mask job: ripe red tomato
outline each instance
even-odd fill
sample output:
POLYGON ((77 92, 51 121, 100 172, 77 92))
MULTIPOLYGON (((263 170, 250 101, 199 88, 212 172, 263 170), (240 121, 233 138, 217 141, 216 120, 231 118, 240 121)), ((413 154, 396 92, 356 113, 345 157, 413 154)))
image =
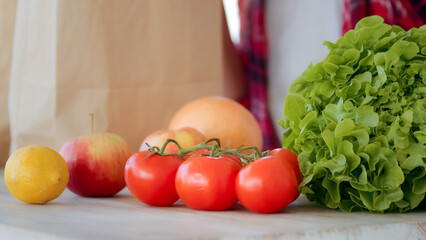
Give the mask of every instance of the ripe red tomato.
POLYGON ((185 157, 185 160, 191 158, 193 158, 203 156, 210 155, 211 153, 211 151, 207 149, 200 149, 190 153, 189 155, 185 157))
POLYGON ((291 151, 287 149, 281 148, 277 148, 270 151, 273 156, 276 156, 281 159, 289 163, 292 167, 296 176, 299 185, 302 182, 299 165, 297 157, 297 155, 291 151))
MULTIPOLYGON (((287 149, 282 148, 279 148, 271 150, 271 153, 272 155, 277 157, 284 161, 288 162, 292 167, 294 171, 297 180, 298 186, 299 186, 302 181, 300 170, 297 158, 297 155, 291 151, 287 149)), ((299 197, 300 193, 300 191, 297 192, 299 193, 295 196, 294 200, 295 200, 299 197)))
POLYGON ((175 178, 177 169, 183 161, 181 158, 176 155, 161 156, 161 155, 155 153, 150 155, 150 152, 139 152, 132 155, 128 160, 125 166, 125 181, 129 190, 137 199, 146 204, 154 206, 170 206, 178 200, 179 198, 176 191, 175 184, 175 178))
POLYGON ((190 158, 180 165, 176 175, 176 189, 179 196, 185 205, 191 208, 201 210, 214 210, 218 211, 228 209, 235 205, 237 201, 235 190, 235 179, 241 167, 235 160, 235 159, 228 156, 215 157, 203 156, 190 158))
POLYGON ((297 188, 298 184, 292 166, 288 163, 275 156, 269 156, 256 160, 240 170, 236 178, 235 186, 237 196, 243 206, 252 211, 262 213, 272 213, 277 212, 289 205, 295 198, 298 193, 297 188))
MULTIPOLYGON (((195 151, 191 153, 190 154, 190 155, 185 158, 185 160, 191 158, 199 157, 204 156, 209 156, 211 153, 211 151, 207 149, 200 149, 195 151)), ((242 167, 242 163, 239 157, 235 155, 234 155, 225 154, 221 156, 226 156, 226 157, 231 159, 235 161, 240 167, 241 169, 242 167)))

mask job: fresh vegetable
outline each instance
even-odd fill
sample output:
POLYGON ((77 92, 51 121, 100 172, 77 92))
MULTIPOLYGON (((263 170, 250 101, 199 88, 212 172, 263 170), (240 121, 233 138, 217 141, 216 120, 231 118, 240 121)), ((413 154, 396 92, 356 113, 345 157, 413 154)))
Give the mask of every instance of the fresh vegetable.
POLYGON ((155 206, 171 206, 179 197, 184 204, 193 209, 218 211, 227 210, 236 204, 238 200, 237 195, 244 206, 251 210, 262 213, 271 213, 279 211, 296 199, 299 193, 297 189, 298 181, 296 174, 300 175, 296 155, 287 149, 275 149, 271 151, 261 152, 255 147, 241 147, 236 149, 222 148, 219 139, 210 139, 192 147, 182 148, 176 140, 167 139, 161 147, 149 146, 148 151, 140 152, 132 155, 126 163, 125 172, 125 181, 131 193, 141 201, 147 204, 155 206), (177 153, 165 153, 169 143, 173 143, 177 149, 177 153), (241 170, 243 166, 247 166, 241 170))
POLYGON ((197 157, 203 156, 207 156, 211 155, 211 151, 207 149, 199 149, 197 150, 192 152, 185 156, 184 157, 185 159, 197 157))
POLYGON ((330 208, 337 208, 347 212, 358 210, 374 212, 405 212, 415 209, 425 199, 426 185, 426 109, 426 26, 405 31, 397 26, 391 26, 383 23, 383 19, 377 16, 370 16, 359 21, 354 30, 349 31, 335 43, 325 42, 331 53, 321 62, 308 68, 302 75, 291 84, 284 102, 284 118, 280 123, 287 130, 283 137, 283 146, 297 153, 303 179, 301 186, 302 192, 312 201, 330 208))
POLYGON ((235 179, 241 167, 241 162, 240 164, 236 162, 235 158, 225 155, 218 157, 202 156, 190 158, 183 163, 179 168, 176 175, 176 189, 179 196, 185 205, 191 208, 201 210, 213 210, 217 211, 229 209, 237 203, 237 199, 235 191, 235 179))
POLYGON ((297 187, 298 185, 297 179, 293 169, 290 163, 277 156, 267 156, 250 163, 239 172, 236 178, 235 187, 237 196, 242 205, 252 211, 260 213, 274 213, 280 211, 294 201, 298 195, 297 187))
POLYGON ((175 178, 177 169, 183 161, 183 159, 176 155, 162 155, 148 151, 143 152, 139 152, 132 155, 128 160, 125 166, 125 181, 129 190, 137 199, 146 204, 154 206, 162 206, 160 207, 170 206, 178 200, 179 198, 176 191, 175 184, 175 178))
MULTIPOLYGON (((201 149, 191 152, 185 156, 184 155, 184 159, 188 159, 197 157, 206 156, 212 156, 212 152, 210 150, 206 149, 201 149)), ((228 153, 228 154, 221 152, 223 153, 215 154, 218 156, 225 156, 235 161, 240 167, 241 169, 243 166, 243 164, 239 156, 231 154, 228 153)), ((231 150, 231 152, 239 152, 237 151, 231 150)), ((214 153, 213 155, 215 155, 214 153)))
MULTIPOLYGON (((270 152, 272 156, 275 156, 284 161, 290 164, 294 172, 297 182, 297 186, 299 186, 302 181, 300 170, 296 154, 289 150, 284 148, 277 148, 270 151, 270 152)), ((299 189, 294 199, 295 200, 299 197, 300 193, 299 189)))
MULTIPOLYGON (((276 149, 261 153, 255 148, 250 147, 246 148, 232 149, 221 148, 217 143, 214 147, 201 144, 191 149, 196 149, 179 168, 176 177, 176 186, 178 194, 183 202, 188 206, 195 209, 206 210, 225 210, 233 206, 237 200, 237 196, 240 201, 247 209, 261 213, 273 213, 279 211, 287 206, 296 199, 299 194, 297 189, 298 183, 295 171, 300 175, 296 155, 290 151, 285 149, 276 149), (243 162, 245 166, 242 170, 243 162), (209 154, 212 156, 205 156, 209 154)), ((188 151, 188 149, 181 149, 181 151, 188 151)))
POLYGON ((277 148, 270 151, 270 152, 272 156, 275 156, 284 161, 289 163, 291 166, 295 174, 296 180, 297 178, 297 183, 299 184, 302 182, 299 165, 296 154, 289 150, 284 148, 277 148))

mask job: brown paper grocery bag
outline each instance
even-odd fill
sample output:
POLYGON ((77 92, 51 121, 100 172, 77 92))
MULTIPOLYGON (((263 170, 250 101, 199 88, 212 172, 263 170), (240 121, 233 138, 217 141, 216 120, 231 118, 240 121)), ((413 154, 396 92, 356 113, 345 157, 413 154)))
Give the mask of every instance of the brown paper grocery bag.
POLYGON ((42 144, 58 150, 67 139, 90 132, 90 124, 89 113, 95 113, 95 132, 111 132, 119 134, 127 140, 135 152, 146 135, 158 129, 166 128, 173 113, 186 102, 205 95, 221 94, 222 85, 221 42, 221 1, 175 0, 59 0, 53 1, 26 0, 18 2, 13 55, 10 100, 11 138, 11 150, 30 144, 42 144))
POLYGON ((8 158, 9 152, 10 135, 9 130, 8 100, 9 83, 11 62, 13 38, 16 7, 16 0, 0 0, 0 70, 0 111, 1 115, 0 120, 0 168, 3 167, 8 158))

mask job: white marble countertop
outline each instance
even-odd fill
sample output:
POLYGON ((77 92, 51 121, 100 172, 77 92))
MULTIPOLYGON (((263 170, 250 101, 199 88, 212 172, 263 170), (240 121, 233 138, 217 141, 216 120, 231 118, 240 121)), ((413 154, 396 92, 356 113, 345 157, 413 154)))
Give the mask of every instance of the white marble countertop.
POLYGON ((1 177, 0 184, 0 239, 325 239, 329 240, 338 239, 426 239, 426 212, 415 212, 398 214, 343 213, 339 211, 321 208, 309 202, 302 196, 280 213, 267 215, 250 212, 239 205, 228 211, 214 212, 191 210, 178 201, 174 206, 166 208, 150 207, 140 202, 125 189, 113 198, 82 198, 67 190, 57 199, 43 205, 26 204, 14 198, 8 191, 4 183, 3 170, 0 170, 1 177))

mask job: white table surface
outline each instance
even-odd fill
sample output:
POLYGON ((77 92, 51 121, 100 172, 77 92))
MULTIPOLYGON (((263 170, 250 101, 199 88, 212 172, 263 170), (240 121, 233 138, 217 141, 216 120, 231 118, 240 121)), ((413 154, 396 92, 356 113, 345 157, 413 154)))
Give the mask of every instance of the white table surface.
POLYGON ((67 190, 58 198, 44 205, 26 204, 14 198, 8 191, 4 183, 3 170, 0 170, 1 177, 0 184, 0 239, 162 239, 331 239, 426 239, 426 212, 414 212, 402 214, 343 213, 339 211, 321 208, 309 202, 302 196, 281 212, 274 214, 259 214, 251 212, 238 205, 228 211, 217 212, 192 210, 179 201, 174 206, 165 208, 151 207, 140 202, 125 189, 112 198, 86 198, 80 197, 67 190))

